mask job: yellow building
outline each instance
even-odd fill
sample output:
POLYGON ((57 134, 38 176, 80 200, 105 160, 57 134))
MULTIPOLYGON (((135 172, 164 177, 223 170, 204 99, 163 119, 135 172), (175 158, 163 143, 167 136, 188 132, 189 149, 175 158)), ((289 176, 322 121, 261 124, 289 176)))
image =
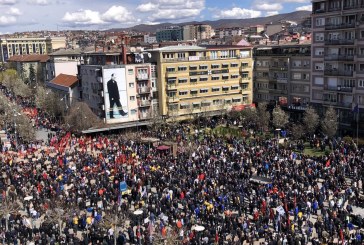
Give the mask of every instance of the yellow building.
POLYGON ((249 46, 217 46, 172 46, 151 50, 152 58, 157 64, 157 72, 158 76, 157 83, 159 98, 159 104, 160 114, 168 118, 179 120, 188 119, 194 116, 216 114, 222 111, 233 109, 240 109, 247 105, 252 105, 252 48, 249 46))

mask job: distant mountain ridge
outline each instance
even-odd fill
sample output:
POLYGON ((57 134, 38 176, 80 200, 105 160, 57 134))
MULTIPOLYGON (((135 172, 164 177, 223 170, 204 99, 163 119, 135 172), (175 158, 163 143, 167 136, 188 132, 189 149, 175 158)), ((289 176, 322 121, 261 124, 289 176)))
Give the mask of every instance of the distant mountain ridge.
POLYGON ((271 23, 275 23, 284 20, 297 22, 298 24, 301 23, 310 16, 311 12, 309 11, 295 11, 295 12, 280 14, 266 17, 262 17, 245 19, 223 19, 211 21, 198 21, 178 23, 171 23, 167 22, 154 25, 150 25, 142 24, 127 28, 114 28, 107 31, 127 31, 144 32, 148 32, 155 33, 158 29, 162 29, 165 27, 172 26, 179 26, 191 24, 207 24, 211 25, 214 29, 219 28, 243 27, 247 27, 257 25, 263 25, 271 23))

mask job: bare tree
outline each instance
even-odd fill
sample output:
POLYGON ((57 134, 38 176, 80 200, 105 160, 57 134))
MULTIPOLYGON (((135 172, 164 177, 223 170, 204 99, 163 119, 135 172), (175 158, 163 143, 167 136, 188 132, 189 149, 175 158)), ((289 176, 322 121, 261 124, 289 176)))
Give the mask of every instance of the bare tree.
POLYGON ((289 117, 287 113, 284 111, 278 106, 276 106, 273 110, 273 120, 272 122, 275 128, 285 127, 289 121, 289 117))
POLYGON ((315 132, 319 124, 319 116, 316 111, 313 107, 308 107, 305 111, 304 113, 303 122, 304 127, 306 132, 311 135, 315 132))
POLYGON ((65 104, 61 101, 61 97, 57 94, 50 90, 43 87, 39 85, 36 89, 36 94, 35 98, 36 106, 39 108, 43 109, 50 117, 54 118, 63 116, 65 111, 65 104))
POLYGON ((337 115, 337 114, 334 108, 333 107, 329 107, 326 111, 323 119, 321 122, 321 126, 323 133, 327 135, 329 138, 333 137, 336 133, 338 128, 337 115))
POLYGON ((291 129, 293 139, 298 139, 302 138, 302 137, 305 133, 306 128, 301 124, 294 124, 291 129))
POLYGON ((77 206, 73 206, 69 204, 66 200, 61 197, 57 197, 57 198, 50 199, 47 203, 48 207, 45 211, 45 216, 44 223, 46 224, 50 224, 57 225, 59 230, 59 235, 61 236, 63 232, 63 230, 64 224, 72 218, 73 214, 78 212, 79 211, 77 206))
POLYGON ((122 212, 118 206, 119 205, 113 205, 109 210, 105 210, 105 212, 101 220, 98 224, 101 227, 107 230, 111 228, 112 230, 113 228, 114 237, 113 235, 114 241, 114 245, 118 244, 117 243, 117 233, 121 230, 127 228, 125 227, 126 223, 126 220, 130 218, 130 217, 127 212, 122 212))
POLYGON ((256 125, 258 124, 259 118, 257 114, 257 110, 254 108, 247 108, 243 110, 242 110, 240 114, 240 116, 242 120, 243 126, 256 125))
POLYGON ((270 115, 268 111, 267 110, 267 103, 265 102, 260 102, 258 105, 257 110, 257 114, 259 118, 258 123, 259 128, 264 131, 265 130, 269 129, 268 128, 270 117, 270 115))
POLYGON ((16 123, 16 128, 19 135, 19 137, 21 137, 23 141, 28 142, 29 142, 35 139, 35 130, 30 119, 24 114, 22 113, 18 113, 21 115, 17 115, 15 123, 16 123))
POLYGON ((7 232, 9 228, 9 219, 10 215, 14 215, 18 213, 20 209, 20 205, 18 201, 19 200, 12 200, 10 199, 6 196, 2 201, 0 207, 0 216, 5 219, 5 228, 7 232))
POLYGON ((1 81, 2 85, 3 85, 11 91, 13 91, 16 86, 18 86, 17 82, 19 81, 19 77, 17 74, 16 70, 12 69, 8 69, 2 72, 2 79, 1 81))
POLYGON ((102 123, 100 119, 94 114, 86 103, 82 102, 74 102, 76 103, 72 104, 68 114, 65 118, 65 123, 69 125, 70 129, 74 131, 80 131, 91 128, 91 127, 96 126, 102 123))
POLYGON ((165 124, 165 122, 160 114, 158 110, 158 107, 154 107, 151 116, 151 123, 149 127, 151 128, 153 132, 158 132, 161 127, 165 124))

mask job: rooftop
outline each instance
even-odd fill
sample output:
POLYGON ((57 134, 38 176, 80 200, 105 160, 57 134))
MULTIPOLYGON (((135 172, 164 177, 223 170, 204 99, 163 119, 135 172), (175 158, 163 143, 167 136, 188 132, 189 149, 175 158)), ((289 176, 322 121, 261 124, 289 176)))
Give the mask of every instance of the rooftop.
POLYGON ((151 51, 167 52, 171 52, 188 51, 203 51, 207 49, 204 47, 197 46, 193 46, 187 45, 189 46, 170 46, 154 49, 148 50, 151 51))
POLYGON ((48 61, 50 57, 49 56, 49 55, 31 54, 29 55, 15 55, 9 58, 8 62, 39 62, 43 63, 48 61))
POLYGON ((50 55, 53 56, 58 56, 75 55, 79 55, 84 52, 94 51, 96 49, 92 46, 93 47, 89 46, 91 47, 86 47, 83 51, 81 48, 71 49, 60 49, 56 51, 51 53, 50 55))
POLYGON ((60 74, 52 80, 51 79, 50 83, 61 86, 66 87, 74 87, 77 83, 78 80, 76 76, 64 74, 60 73, 62 74, 60 74))

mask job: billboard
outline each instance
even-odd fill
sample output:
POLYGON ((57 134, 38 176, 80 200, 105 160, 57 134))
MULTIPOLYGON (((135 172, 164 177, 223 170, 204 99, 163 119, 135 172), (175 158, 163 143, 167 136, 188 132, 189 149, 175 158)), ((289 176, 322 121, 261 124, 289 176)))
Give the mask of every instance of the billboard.
POLYGON ((125 68, 109 68, 111 69, 105 68, 107 69, 103 69, 103 83, 104 97, 105 113, 106 123, 116 123, 125 121, 129 118, 128 101, 126 79, 126 73, 125 68))

